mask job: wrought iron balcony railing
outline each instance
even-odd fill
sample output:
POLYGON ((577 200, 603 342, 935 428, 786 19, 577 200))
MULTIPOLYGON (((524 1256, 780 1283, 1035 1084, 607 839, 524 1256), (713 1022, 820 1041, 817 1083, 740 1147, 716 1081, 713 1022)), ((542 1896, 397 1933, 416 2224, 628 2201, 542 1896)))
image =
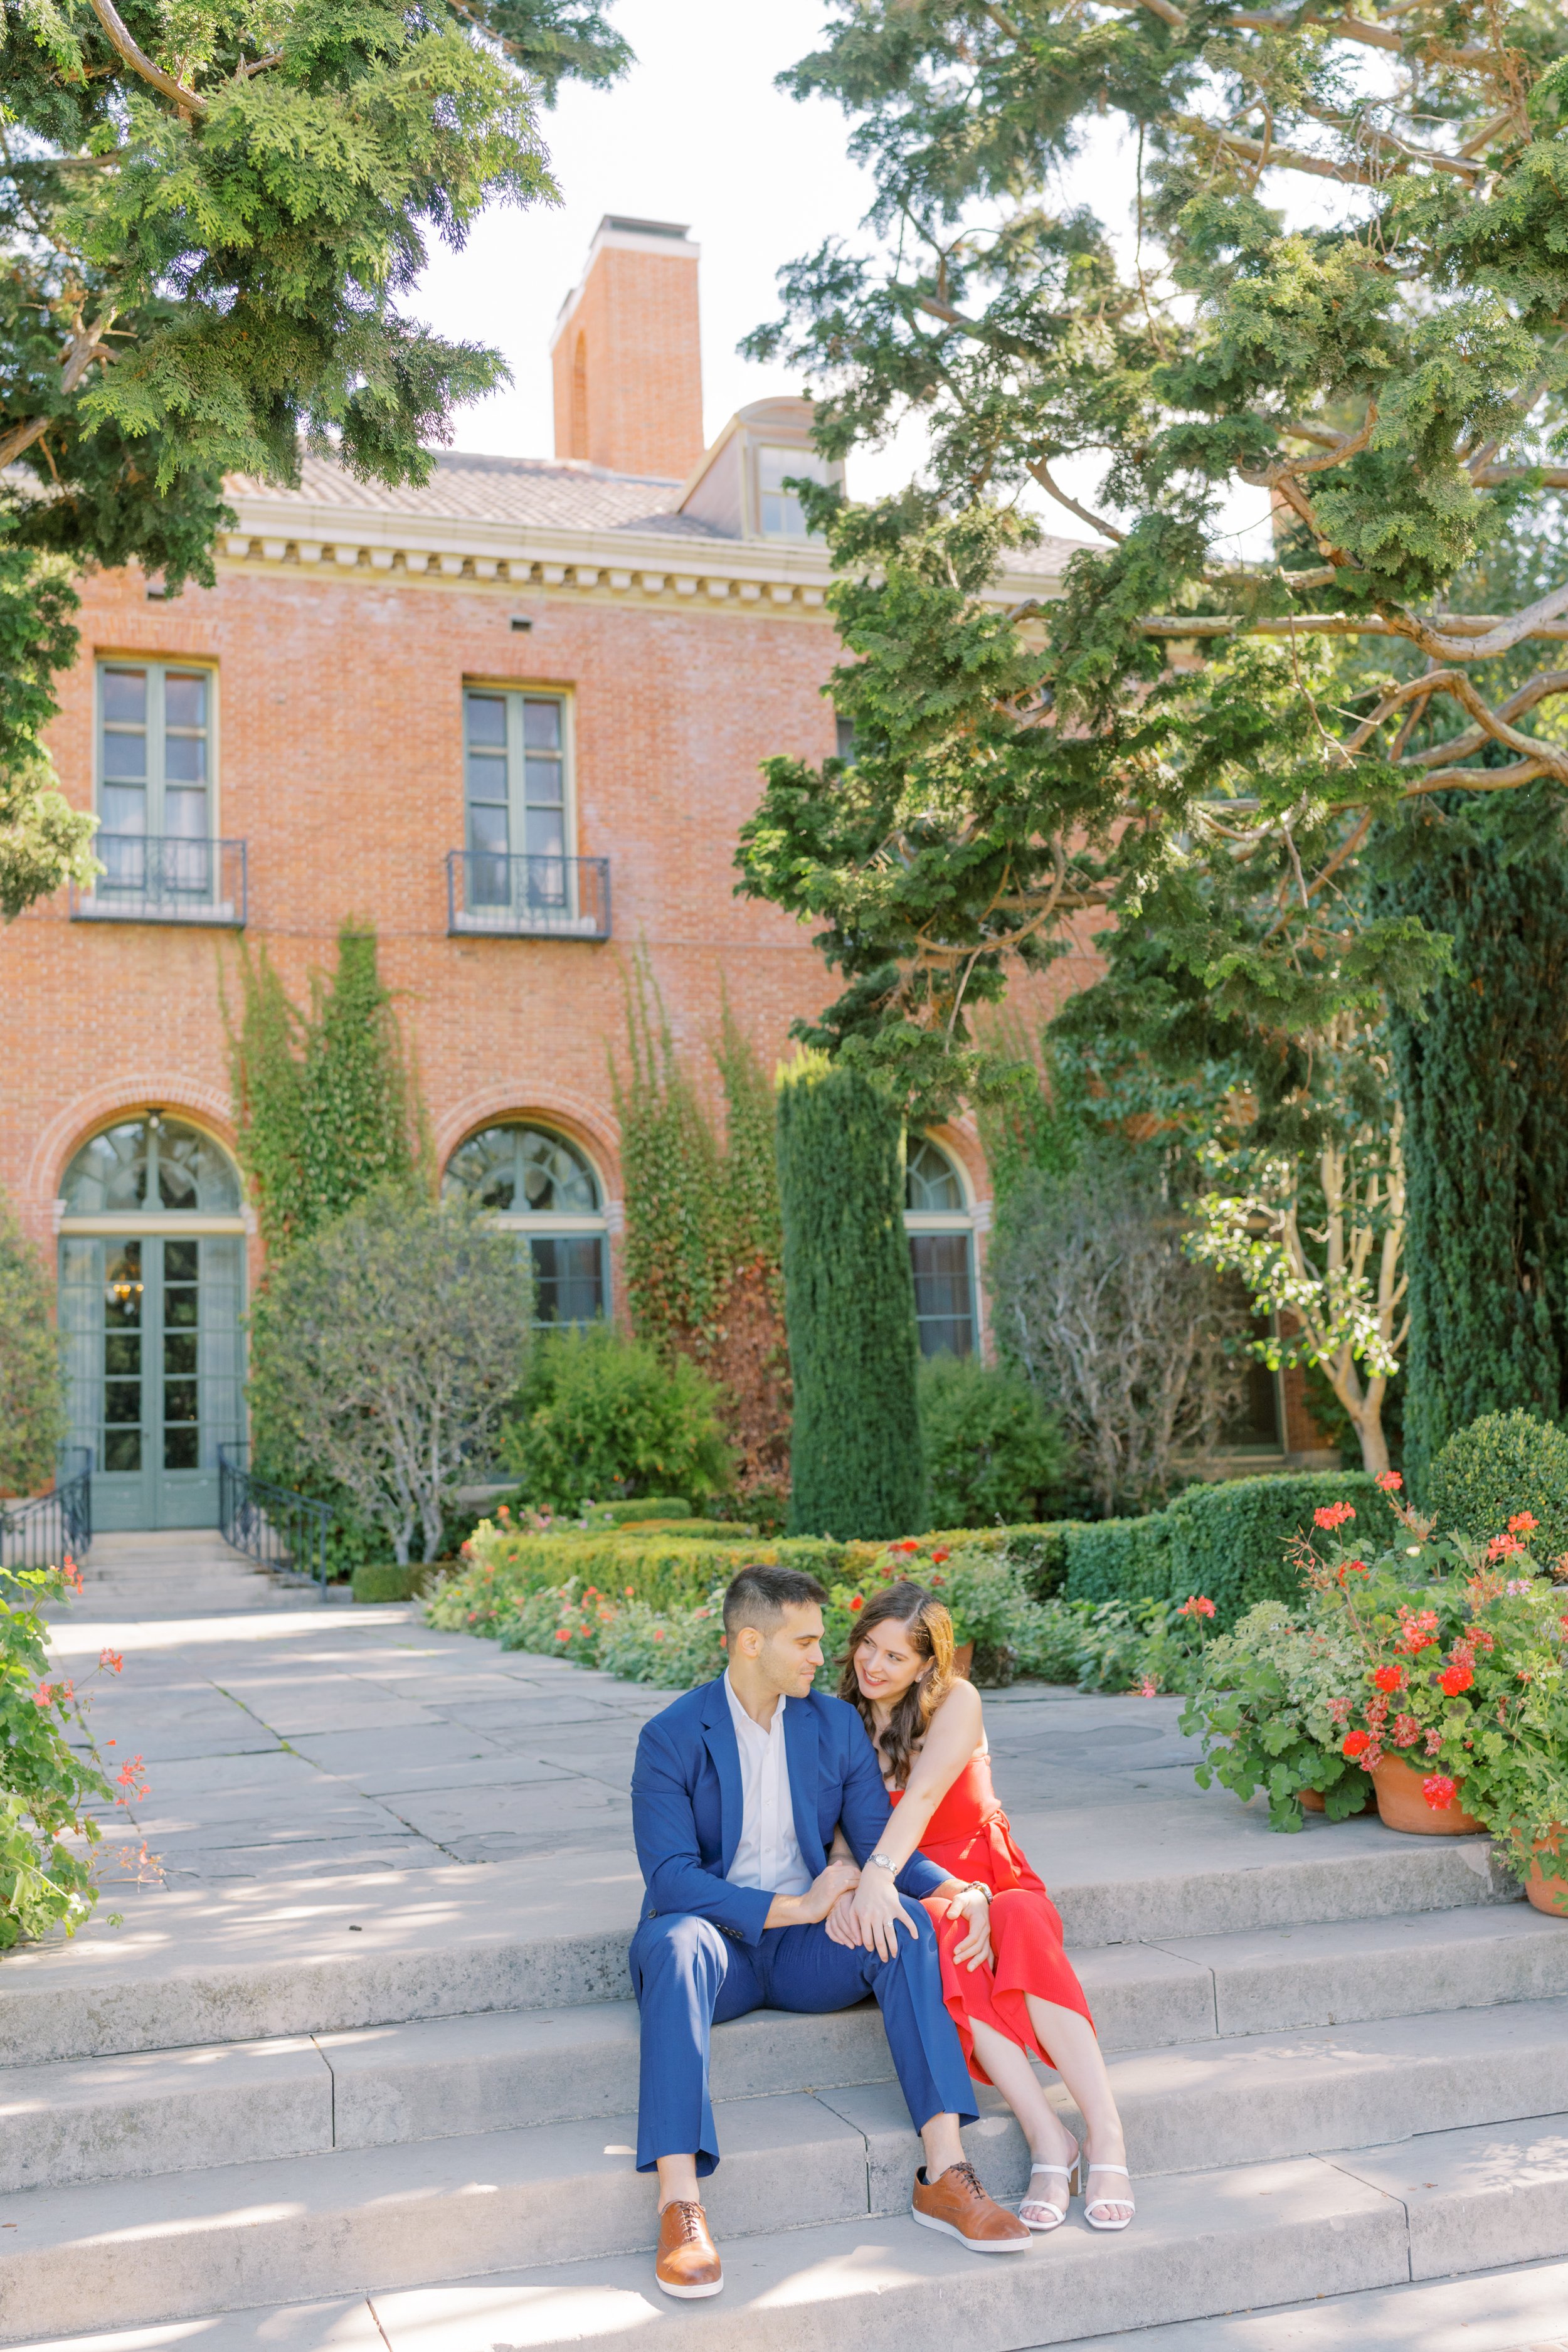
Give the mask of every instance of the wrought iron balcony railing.
POLYGON ((453 851, 447 856, 449 933, 594 940, 608 940, 611 929, 609 860, 453 851))
POLYGON ((246 841, 100 833, 91 845, 104 870, 89 886, 71 886, 71 919, 186 923, 243 928, 247 915, 246 841))

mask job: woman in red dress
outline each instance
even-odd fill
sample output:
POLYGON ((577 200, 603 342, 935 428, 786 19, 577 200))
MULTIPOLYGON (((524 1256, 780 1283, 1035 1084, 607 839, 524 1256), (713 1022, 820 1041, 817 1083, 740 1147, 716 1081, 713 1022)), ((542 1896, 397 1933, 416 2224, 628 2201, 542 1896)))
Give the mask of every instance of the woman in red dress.
MULTIPOLYGON (((1078 2142, 1058 2116, 1029 2062, 1031 2054, 1057 2070, 1088 2125, 1085 2220, 1097 2230, 1124 2230, 1133 2214, 1121 2121, 1086 1999, 1064 1951, 1061 1922, 1043 1884, 1016 1845, 993 1789, 979 1694, 954 1673, 952 1621, 946 1609, 917 1584, 903 1580, 870 1601, 857 1622, 838 1693, 858 1709, 874 1745, 896 1810, 881 1849, 896 1870, 919 1848, 928 1860, 989 1894, 989 1936, 936 1898, 929 1904, 941 1944, 945 2000, 964 2045, 972 2074, 1001 2090, 1026 2133, 1034 2162, 1020 2217, 1033 2230, 1047 2231, 1064 2221, 1081 2163, 1078 2142)), ((837 1941, 857 1941, 845 1895, 827 1922, 837 1941)))

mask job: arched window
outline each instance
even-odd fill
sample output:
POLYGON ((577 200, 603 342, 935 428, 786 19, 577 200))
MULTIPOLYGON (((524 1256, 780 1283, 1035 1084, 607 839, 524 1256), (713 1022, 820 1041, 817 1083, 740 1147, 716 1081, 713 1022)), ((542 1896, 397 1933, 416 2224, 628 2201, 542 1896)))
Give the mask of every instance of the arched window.
POLYGON ((59 1236, 59 1326, 65 1340, 73 1442, 90 1450, 94 1465, 94 1518, 106 1529, 216 1525, 218 1446, 243 1437, 241 1312, 244 1299, 245 1223, 238 1171, 214 1138, 156 1109, 120 1120, 93 1137, 73 1157, 63 1181, 59 1236))
POLYGON ((581 1149, 558 1133, 526 1121, 507 1121, 486 1129, 466 1139, 449 1160, 442 1189, 449 1195, 468 1195, 504 1227, 527 1237, 533 1273, 535 1321, 544 1325, 590 1322, 607 1312, 607 1229, 599 1179, 581 1149))
POLYGON ((963 1357, 973 1352, 975 1341, 973 1218, 956 1164, 928 1137, 910 1137, 907 1159, 905 1224, 910 1242, 921 1349, 927 1356, 945 1351, 963 1357))

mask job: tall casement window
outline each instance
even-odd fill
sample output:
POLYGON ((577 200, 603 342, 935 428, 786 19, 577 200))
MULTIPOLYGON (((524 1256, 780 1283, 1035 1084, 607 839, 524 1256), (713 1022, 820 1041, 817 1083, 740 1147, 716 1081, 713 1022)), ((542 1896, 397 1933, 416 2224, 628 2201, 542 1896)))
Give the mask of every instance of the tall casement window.
POLYGON ((928 1137, 910 1137, 907 1158, 905 1224, 910 1243, 921 1350, 926 1357, 945 1351, 963 1357, 973 1351, 975 1340, 973 1213, 956 1164, 928 1137))
POLYGON ((204 667, 161 662, 104 660, 98 665, 98 800, 101 824, 93 847, 106 868, 105 884, 133 889, 145 888, 155 872, 166 877, 168 887, 204 896, 211 892, 215 803, 215 674, 204 667))
POLYGON ((64 1181, 58 1248, 59 1327, 65 1341, 72 1442, 91 1451, 95 1521, 106 1529, 215 1525, 217 1507, 217 1447, 243 1436, 243 1361, 240 1317, 244 1302, 245 1229, 237 1170, 216 1140, 178 1119, 153 1111, 121 1120, 91 1139, 73 1158, 64 1181))
POLYGON ((606 1314, 608 1304, 607 1227, 599 1178, 581 1149, 559 1133, 530 1122, 508 1121, 486 1129, 464 1141, 449 1160, 443 1188, 448 1194, 465 1194, 491 1214, 497 1223, 526 1239, 532 1262, 534 1321, 542 1325, 590 1323, 606 1314))
POLYGON ((470 905, 502 907, 520 901, 543 908, 568 908, 572 830, 567 718, 564 697, 477 688, 465 693, 467 828, 469 860, 468 896, 470 905))

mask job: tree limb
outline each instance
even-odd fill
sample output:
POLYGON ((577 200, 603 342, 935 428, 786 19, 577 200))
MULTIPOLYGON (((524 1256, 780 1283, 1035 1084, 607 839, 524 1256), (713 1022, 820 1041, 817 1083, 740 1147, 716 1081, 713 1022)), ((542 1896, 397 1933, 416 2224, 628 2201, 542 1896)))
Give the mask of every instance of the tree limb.
POLYGON ((139 47, 114 6, 113 0, 90 0, 90 5, 111 46, 122 59, 144 80, 174 102, 184 113, 202 115, 209 111, 209 100, 185 87, 162 68, 139 47))
MULTIPOLYGON (((117 311, 110 308, 93 324, 84 328, 79 320, 61 362, 60 390, 63 397, 74 392, 94 358, 112 359, 116 354, 100 341, 112 325, 117 311)), ((0 433, 0 472, 9 466, 45 434, 53 419, 47 415, 21 420, 0 433)))
POLYGON ((1056 501, 1105 537, 1119 544, 1122 542, 1126 535, 1122 530, 1092 513, 1060 488, 1051 476, 1047 463, 1043 459, 1031 462, 1028 466, 1029 473, 1056 501))

